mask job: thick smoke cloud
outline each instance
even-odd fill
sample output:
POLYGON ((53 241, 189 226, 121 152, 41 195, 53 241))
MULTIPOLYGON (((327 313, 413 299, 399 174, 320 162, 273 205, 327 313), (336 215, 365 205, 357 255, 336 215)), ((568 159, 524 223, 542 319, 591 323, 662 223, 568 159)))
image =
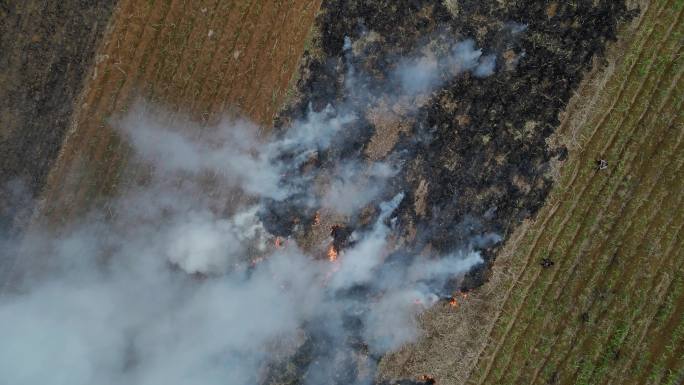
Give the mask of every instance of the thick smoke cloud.
POLYGON ((370 165, 360 165, 356 162, 349 162, 342 165, 335 170, 332 177, 333 180, 322 199, 323 206, 330 208, 339 213, 347 215, 351 215, 375 200, 380 196, 383 191, 383 187, 388 179, 396 175, 397 170, 387 163, 381 162, 375 162, 370 165))
MULTIPOLYGON (((352 355, 368 371, 351 376, 355 383, 371 383, 375 357, 415 338, 419 333, 414 316, 441 298, 446 282, 483 261, 470 244, 448 255, 403 255, 392 235, 397 223, 395 211, 405 198, 404 191, 389 191, 387 183, 401 168, 401 162, 390 160, 340 159, 327 176, 308 164, 331 148, 344 145, 345 132, 362 114, 353 105, 329 106, 320 111, 310 110, 305 118, 267 140, 257 138, 258 128, 248 121, 226 119, 214 127, 200 128, 189 120, 171 119, 162 110, 141 103, 114 124, 131 145, 138 162, 148 165, 149 177, 143 185, 130 187, 118 198, 108 203, 107 213, 96 211, 71 226, 57 232, 37 227, 4 244, 2 262, 3 282, 0 298, 0 382, 17 385, 52 384, 131 384, 152 385, 197 384, 255 384, 267 381, 269 365, 290 356, 313 335, 324 342, 312 349, 317 358, 306 369, 306 383, 314 385, 341 383, 338 371, 352 355), (261 216, 268 201, 326 210, 348 216, 370 206, 377 212, 369 225, 355 229, 335 262, 299 247, 293 238, 276 248, 279 239, 267 231, 261 216), (349 341, 358 338, 368 347, 367 351, 349 348, 349 341)), ((488 76, 496 65, 469 40, 455 44, 445 58, 413 57, 401 61, 392 75, 408 95, 428 92, 441 84, 439 79, 470 71, 476 76, 488 76)), ((498 240, 492 234, 475 242, 491 243, 498 240)))

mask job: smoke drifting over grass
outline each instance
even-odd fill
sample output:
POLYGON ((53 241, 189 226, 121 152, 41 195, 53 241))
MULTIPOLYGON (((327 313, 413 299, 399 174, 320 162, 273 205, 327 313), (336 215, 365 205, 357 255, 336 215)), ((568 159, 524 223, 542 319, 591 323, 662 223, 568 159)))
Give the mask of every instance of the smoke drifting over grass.
MULTIPOLYGON (((37 228, 6 244, 2 264, 6 282, 0 300, 0 377, 9 384, 257 384, 268 380, 268 366, 277 358, 288 357, 309 339, 321 342, 311 349, 316 358, 305 370, 306 384, 371 383, 376 357, 418 336, 415 315, 441 298, 446 282, 483 261, 469 244, 447 255, 404 255, 399 249, 392 232, 399 224, 394 212, 404 199, 404 192, 386 187, 402 164, 400 155, 381 162, 339 156, 331 175, 321 175, 318 160, 347 145, 348 131, 362 114, 356 106, 345 105, 309 112, 306 118, 264 142, 256 138, 257 127, 246 121, 226 120, 214 127, 201 128, 189 121, 170 121, 161 110, 140 104, 116 123, 140 160, 151 167, 146 184, 130 188, 109 204, 113 217, 96 211, 76 224, 58 232, 37 228), (336 262, 299 247, 293 238, 275 248, 276 238, 261 221, 274 205, 306 209, 324 209, 349 217, 369 207, 377 213, 367 225, 355 228, 336 262), (367 367, 368 372, 338 373, 349 368, 367 367), (231 199, 236 190, 245 199, 231 199)), ((466 70, 483 77, 494 71, 495 60, 482 56, 471 40, 454 44, 446 58, 415 57, 401 61, 393 73, 408 98, 438 88, 445 68, 452 77, 466 70)), ((383 95, 358 95, 367 100, 383 95)))

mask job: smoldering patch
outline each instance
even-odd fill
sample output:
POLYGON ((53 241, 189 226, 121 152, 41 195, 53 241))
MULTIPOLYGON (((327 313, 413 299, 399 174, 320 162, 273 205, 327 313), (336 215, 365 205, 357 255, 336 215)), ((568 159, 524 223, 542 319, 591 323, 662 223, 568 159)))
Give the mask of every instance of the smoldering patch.
POLYGON ((39 239, 46 247, 15 249, 17 259, 36 252, 52 261, 38 276, 30 262, 21 266, 27 278, 21 291, 1 296, 0 314, 15 314, 4 318, 0 338, 9 343, 0 348, 0 357, 8 357, 17 349, 26 354, 25 367, 3 368, 9 379, 29 378, 35 382, 49 381, 71 360, 80 365, 63 377, 68 384, 113 383, 224 383, 228 377, 246 383, 268 382, 282 362, 296 362, 296 369, 308 384, 371 382, 378 356, 418 337, 416 316, 446 295, 445 284, 483 262, 477 250, 466 244, 455 244, 451 253, 418 255, 398 235, 406 225, 397 213, 407 203, 405 187, 396 177, 412 153, 388 147, 382 157, 366 158, 366 147, 380 120, 368 119, 368 106, 382 114, 381 101, 395 101, 397 116, 411 116, 416 110, 414 103, 452 77, 468 71, 486 76, 491 69, 486 57, 471 41, 455 42, 444 57, 425 55, 409 58, 385 75, 394 82, 388 89, 375 84, 359 87, 373 77, 350 64, 347 74, 349 101, 330 103, 318 111, 310 106, 304 116, 267 139, 256 136, 257 126, 243 120, 225 119, 207 128, 141 102, 117 122, 121 135, 131 144, 137 165, 144 165, 149 175, 107 205, 118 214, 111 216, 92 215, 64 233, 36 232, 24 240, 39 239), (50 357, 61 353, 54 365, 41 365, 27 357, 50 357), (321 226, 321 239, 304 240, 314 226, 321 226))

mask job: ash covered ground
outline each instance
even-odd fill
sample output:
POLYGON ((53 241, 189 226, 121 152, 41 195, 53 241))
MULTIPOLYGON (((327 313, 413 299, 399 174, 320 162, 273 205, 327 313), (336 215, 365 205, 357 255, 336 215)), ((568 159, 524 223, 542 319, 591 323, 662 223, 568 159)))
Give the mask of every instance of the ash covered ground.
MULTIPOLYGON (((302 116, 311 105, 316 111, 331 103, 354 103, 367 112, 352 130, 356 140, 345 150, 370 160, 399 153, 403 163, 402 171, 390 181, 391 189, 406 191, 407 197, 399 208, 403 234, 417 252, 426 248, 447 251, 475 235, 491 232, 506 237, 517 223, 534 214, 543 204, 552 182, 551 171, 552 163, 565 159, 566 149, 550 147, 547 142, 560 122, 559 116, 594 59, 600 57, 608 41, 615 40, 618 23, 632 18, 638 10, 628 10, 623 1, 535 2, 456 1, 452 2, 416 1, 326 1, 318 21, 320 54, 307 56, 298 88, 303 96, 280 115, 281 122, 302 116), (432 87, 411 89, 419 95, 409 106, 382 98, 402 92, 387 86, 402 57, 425 57, 449 49, 449 42, 471 39, 485 58, 493 58, 493 69, 486 77, 469 71, 459 76, 440 75, 439 79, 426 79, 417 73, 411 75, 414 80, 432 81, 432 87), (365 74, 363 88, 380 90, 372 100, 355 100, 355 89, 345 86, 350 67, 365 74), (352 53, 345 51, 345 38, 353 41, 352 53), (384 119, 374 122, 374 116, 388 111, 384 119)), ((480 269, 467 285, 479 285, 486 269, 480 269)), ((430 72, 430 63, 416 63, 417 67, 430 72)), ((493 258, 494 252, 485 251, 486 258, 493 258)))

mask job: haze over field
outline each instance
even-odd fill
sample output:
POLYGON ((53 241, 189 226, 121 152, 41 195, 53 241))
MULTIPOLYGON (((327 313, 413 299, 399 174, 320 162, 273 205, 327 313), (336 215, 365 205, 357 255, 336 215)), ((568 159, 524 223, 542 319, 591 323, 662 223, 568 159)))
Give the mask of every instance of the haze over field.
MULTIPOLYGON (((373 163, 359 158, 340 158, 323 194, 315 189, 320 170, 305 165, 334 147, 347 147, 348 130, 362 112, 352 103, 309 112, 307 117, 264 142, 257 139, 258 126, 244 120, 225 120, 214 127, 201 128, 189 120, 174 118, 160 108, 141 103, 113 123, 134 149, 136 160, 148 166, 148 180, 107 204, 107 210, 95 211, 59 232, 36 228, 17 239, 5 239, 4 283, 0 303, 0 373, 12 384, 180 384, 259 383, 267 373, 267 365, 295 353, 309 338, 316 338, 315 360, 306 370, 307 384, 328 384, 339 380, 341 370, 353 366, 364 370, 347 377, 359 384, 373 382, 376 357, 417 337, 416 313, 449 295, 444 284, 483 261, 475 248, 498 242, 496 234, 476 238, 447 255, 404 255, 393 232, 397 219, 393 213, 404 200, 404 193, 386 187, 402 165, 401 153, 373 163), (372 222, 351 232, 349 246, 327 257, 298 247, 295 240, 272 236, 261 221, 274 202, 356 217, 368 204, 377 214, 372 222), (238 192, 245 194, 242 205, 229 196, 238 192)), ((450 77, 474 70, 481 77, 493 71, 493 62, 469 41, 455 43, 446 58, 416 56, 400 61, 388 89, 403 89, 398 98, 411 99, 432 90, 450 77), (435 64, 426 69, 426 60, 435 64)), ((358 95, 363 73, 351 71, 347 79, 354 100, 387 100, 386 91, 358 95)))

